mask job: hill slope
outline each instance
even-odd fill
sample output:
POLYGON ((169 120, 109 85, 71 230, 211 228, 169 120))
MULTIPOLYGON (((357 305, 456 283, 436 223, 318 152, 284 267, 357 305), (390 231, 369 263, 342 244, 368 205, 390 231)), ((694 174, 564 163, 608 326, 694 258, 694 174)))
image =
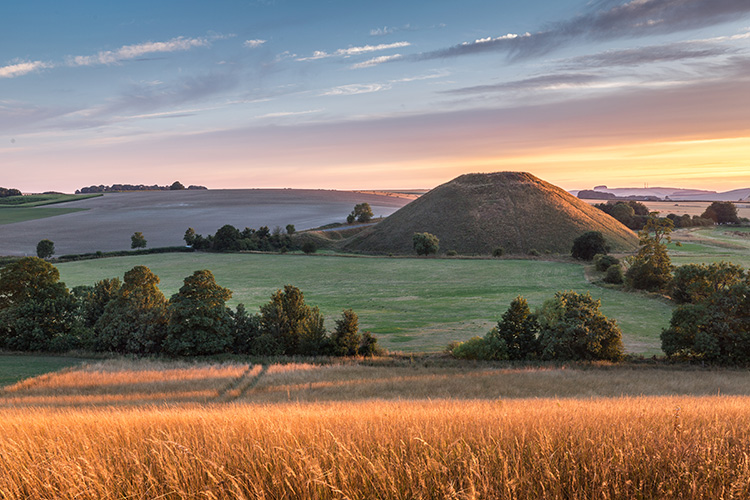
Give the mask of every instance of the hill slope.
POLYGON ((441 251, 455 250, 461 254, 490 254, 495 247, 502 247, 508 254, 527 254, 532 248, 540 252, 569 253, 574 239, 586 231, 593 230, 602 232, 614 251, 628 251, 637 248, 637 238, 634 233, 614 219, 565 191, 530 174, 521 172, 501 172, 488 174, 466 174, 436 188, 402 208, 377 225, 353 237, 345 248, 349 250, 376 253, 413 254, 412 235, 416 232, 430 232, 440 239, 441 251))

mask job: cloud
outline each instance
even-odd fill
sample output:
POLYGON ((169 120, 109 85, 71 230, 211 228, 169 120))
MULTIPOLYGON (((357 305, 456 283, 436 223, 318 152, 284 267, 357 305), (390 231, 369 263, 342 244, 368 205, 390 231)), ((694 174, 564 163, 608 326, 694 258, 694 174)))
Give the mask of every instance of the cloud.
MULTIPOLYGON (((423 28, 416 27, 409 24, 404 25, 399 27, 389 26, 384 26, 380 28, 371 29, 369 33, 370 36, 384 36, 393 34, 398 32, 407 31, 411 32, 418 31, 423 28)), ((443 22, 429 27, 428 29, 439 29, 447 27, 443 22)))
POLYGON ((376 57, 359 63, 354 64, 349 67, 352 69, 358 69, 378 65, 387 62, 389 62, 404 58, 401 54, 395 54, 393 55, 376 57))
POLYGON ((150 54, 159 53, 167 53, 181 51, 186 51, 196 47, 205 47, 210 45, 211 40, 205 37, 199 38, 192 38, 179 37, 163 42, 148 42, 139 44, 123 46, 116 50, 112 51, 100 51, 96 55, 86 56, 70 56, 67 63, 71 66, 88 66, 101 64, 105 65, 118 63, 122 61, 136 59, 150 54))
POLYGON ((498 92, 512 90, 534 90, 557 89, 567 87, 575 87, 591 85, 602 80, 599 76, 587 74, 574 74, 559 74, 545 75, 513 81, 489 85, 484 85, 460 88, 443 91, 440 93, 449 94, 478 94, 492 92, 498 92))
POLYGON ((717 57, 735 52, 731 48, 714 45, 691 42, 678 43, 619 50, 608 51, 597 54, 580 56, 568 59, 563 62, 563 67, 568 69, 595 68, 622 66, 635 66, 643 64, 680 61, 690 59, 717 57))
POLYGON ((316 109, 312 110, 301 111, 291 112, 275 112, 257 116, 255 117, 260 119, 267 118, 274 118, 294 116, 304 115, 318 113, 324 111, 321 109, 316 109))
POLYGON ((388 90, 392 87, 388 84, 372 83, 374 84, 352 84, 335 87, 319 95, 322 96, 339 96, 346 95, 344 96, 376 92, 384 90, 388 90))
POLYGON ((332 57, 349 57, 363 54, 373 52, 391 49, 407 47, 411 45, 409 42, 402 41, 388 44, 370 45, 351 47, 344 49, 339 49, 332 53, 330 53, 323 51, 314 51, 312 56, 304 57, 296 59, 298 61, 304 61, 315 60, 332 57))
POLYGON ((254 39, 250 40, 246 40, 243 44, 244 47, 249 48, 256 48, 261 46, 267 42, 267 40, 257 39, 254 39))
POLYGON ((750 3, 746 0, 632 0, 626 3, 609 1, 595 2, 591 10, 574 18, 551 24, 547 29, 533 34, 500 36, 496 38, 486 38, 412 56, 416 60, 437 59, 495 51, 506 52, 513 58, 523 58, 543 55, 571 42, 579 40, 603 40, 665 34, 711 26, 724 22, 731 21, 750 14, 750 3))
POLYGON ((25 75, 38 70, 51 67, 51 64, 40 61, 20 61, 0 68, 0 78, 13 78, 25 75))

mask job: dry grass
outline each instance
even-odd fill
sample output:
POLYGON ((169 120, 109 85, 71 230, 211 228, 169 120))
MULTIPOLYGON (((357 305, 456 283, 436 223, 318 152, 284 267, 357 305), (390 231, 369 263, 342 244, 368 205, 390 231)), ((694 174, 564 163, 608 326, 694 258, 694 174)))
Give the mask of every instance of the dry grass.
POLYGON ((3 410, 0 414, 0 499, 203 498, 530 498, 561 499, 608 498, 747 498, 750 493, 750 408, 746 397, 619 398, 621 399, 368 402, 255 405, 232 404, 213 407, 67 410, 44 410, 32 415, 23 410, 3 410))
POLYGON ((695 370, 604 365, 528 368, 389 360, 371 363, 351 360, 333 364, 204 364, 107 361, 32 379, 7 388, 0 396, 0 499, 244 498, 303 499, 354 498, 426 498, 591 499, 595 498, 690 499, 709 498, 742 499, 750 497, 750 372, 695 370))

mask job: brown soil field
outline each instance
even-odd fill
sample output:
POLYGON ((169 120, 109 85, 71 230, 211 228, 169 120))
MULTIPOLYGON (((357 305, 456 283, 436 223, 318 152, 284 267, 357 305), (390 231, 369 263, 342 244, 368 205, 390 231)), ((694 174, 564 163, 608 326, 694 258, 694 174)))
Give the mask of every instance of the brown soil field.
POLYGON ((155 191, 107 194, 102 197, 67 203, 64 207, 89 209, 80 212, 0 226, 0 255, 35 255, 36 244, 44 238, 54 241, 57 256, 74 253, 130 249, 130 236, 137 231, 142 232, 148 242, 148 248, 182 245, 186 228, 192 227, 201 235, 212 234, 223 225, 231 224, 239 228, 267 226, 272 229, 276 226, 284 227, 288 224, 294 224, 297 230, 309 229, 334 222, 343 222, 356 203, 370 203, 375 216, 388 216, 406 204, 411 200, 398 197, 356 192, 325 190, 257 189, 237 190, 177 191, 155 191))

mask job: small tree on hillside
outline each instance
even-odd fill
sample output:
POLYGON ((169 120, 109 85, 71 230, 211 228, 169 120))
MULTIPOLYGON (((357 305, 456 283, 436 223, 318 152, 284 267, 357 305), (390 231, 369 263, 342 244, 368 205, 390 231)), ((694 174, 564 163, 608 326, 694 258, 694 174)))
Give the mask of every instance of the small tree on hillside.
POLYGON ((350 223, 354 222, 356 220, 361 223, 365 223, 370 221, 373 217, 373 213, 369 203, 364 202, 360 204, 355 205, 354 209, 351 213, 347 218, 347 222, 350 223))
POLYGON ((597 231, 587 231, 574 240, 571 252, 572 257, 579 260, 591 261, 595 255, 600 254, 606 255, 608 252, 608 247, 605 239, 601 232, 597 231))
POLYGON ((667 218, 659 219, 654 212, 649 218, 643 230, 639 233, 640 247, 637 253, 625 275, 627 285, 633 288, 651 291, 662 291, 666 289, 671 279, 671 261, 667 251, 667 243, 671 242, 672 221, 667 218))
POLYGON ((51 240, 47 239, 43 239, 37 244, 36 251, 38 257, 44 259, 51 257, 55 253, 55 249, 54 244, 51 240))
POLYGON ((435 235, 425 232, 423 233, 414 233, 413 238, 413 246, 418 256, 419 255, 425 255, 436 254, 439 250, 439 240, 435 235))
POLYGON ((168 354, 180 356, 207 355, 225 352, 233 344, 232 318, 225 304, 232 296, 231 291, 216 284, 213 274, 208 270, 199 270, 184 279, 184 284, 170 300, 167 308, 169 318, 166 338, 164 342, 164 351, 168 354))
POLYGON ((147 245, 147 241, 141 232, 135 232, 131 237, 131 249, 145 248, 147 245))

